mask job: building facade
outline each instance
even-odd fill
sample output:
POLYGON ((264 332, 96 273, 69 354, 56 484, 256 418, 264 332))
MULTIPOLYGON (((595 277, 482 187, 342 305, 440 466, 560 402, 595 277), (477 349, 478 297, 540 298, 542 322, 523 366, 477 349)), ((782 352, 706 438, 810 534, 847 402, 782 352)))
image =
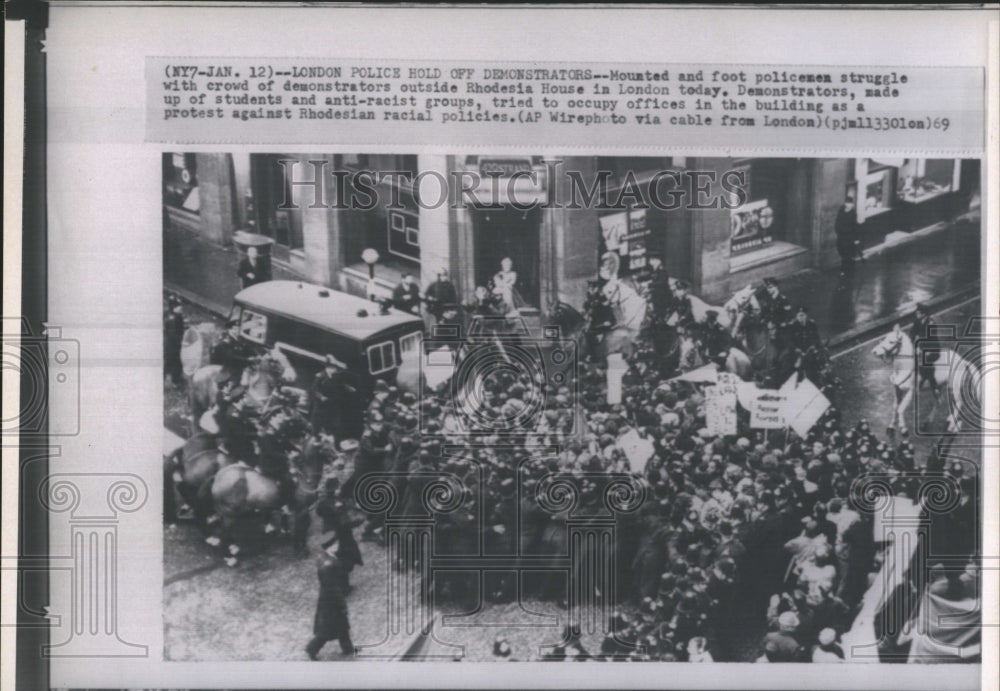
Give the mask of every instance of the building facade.
POLYGON ((855 196, 864 247, 872 247, 945 222, 967 211, 978 200, 979 162, 955 159, 637 158, 512 156, 176 153, 163 155, 164 233, 188 233, 216 247, 232 247, 243 232, 269 237, 275 275, 297 278, 364 295, 370 270, 361 255, 370 248, 379 254, 373 270, 378 291, 387 294, 406 272, 428 285, 442 268, 448 269, 462 299, 470 297, 477 285, 486 285, 507 256, 518 273, 518 290, 525 302, 543 312, 555 299, 581 306, 587 281, 597 275, 601 255, 610 251, 619 254, 621 274, 641 276, 651 256, 660 256, 669 274, 688 281, 695 292, 710 301, 720 302, 736 290, 768 276, 779 278, 807 269, 837 265, 834 222, 846 195, 855 196), (375 170, 381 179, 358 173, 375 170))

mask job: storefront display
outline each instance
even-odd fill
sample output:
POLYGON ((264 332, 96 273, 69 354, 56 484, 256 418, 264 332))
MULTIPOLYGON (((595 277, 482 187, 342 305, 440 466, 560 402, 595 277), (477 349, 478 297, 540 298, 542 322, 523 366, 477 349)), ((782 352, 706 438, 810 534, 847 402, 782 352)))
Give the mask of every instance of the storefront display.
POLYGON ((858 215, 861 222, 867 219, 889 211, 893 208, 893 187, 891 179, 894 169, 886 168, 876 172, 866 175, 860 185, 862 195, 858 205, 858 215))
POLYGON ((798 193, 796 183, 799 178, 796 174, 798 164, 795 159, 762 159, 738 160, 732 170, 742 176, 748 195, 743 204, 729 211, 729 229, 728 238, 730 254, 734 256, 764 250, 770 250, 777 245, 783 247, 789 243, 796 244, 796 238, 789 237, 789 212, 795 207, 789 205, 798 193))
POLYGON ((163 198, 166 205, 175 209, 181 209, 194 215, 200 212, 200 199, 196 173, 197 167, 195 154, 173 153, 164 155, 164 168, 163 172, 164 188, 163 198))
POLYGON ((599 217, 605 250, 617 253, 621 260, 621 275, 631 275, 645 269, 648 263, 649 239, 652 231, 648 222, 647 208, 636 208, 599 217))
POLYGON ((738 253, 758 248, 770 244, 773 240, 772 229, 774 225, 775 213, 768 199, 761 199, 748 203, 731 211, 731 218, 730 248, 732 253, 738 253))
POLYGON ((898 197, 908 203, 920 203, 959 189, 961 168, 959 159, 907 159, 900 168, 898 186, 898 197))

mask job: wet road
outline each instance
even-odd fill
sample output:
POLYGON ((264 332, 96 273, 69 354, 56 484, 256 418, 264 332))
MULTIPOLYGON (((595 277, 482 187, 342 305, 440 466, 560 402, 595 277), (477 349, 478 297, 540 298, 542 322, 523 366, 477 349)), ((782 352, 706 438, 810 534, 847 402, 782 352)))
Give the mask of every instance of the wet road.
MULTIPOLYGON (((882 338, 884 333, 872 338, 835 357, 837 375, 841 381, 838 405, 847 424, 852 425, 862 419, 867 419, 875 432, 881 437, 885 435, 886 428, 892 424, 895 396, 889 380, 890 368, 872 354, 872 349, 882 338)), ((916 446, 918 463, 929 453, 936 439, 946 430, 947 406, 944 397, 936 409, 930 390, 926 387, 915 397, 909 413, 911 439, 916 446)), ((934 315, 937 325, 955 325, 958 333, 963 333, 969 319, 979 314, 980 301, 975 299, 934 315)))
POLYGON ((841 277, 838 271, 821 271, 811 270, 780 280, 782 291, 796 304, 805 305, 818 325, 822 336, 827 339, 866 323, 887 317, 897 312, 911 309, 916 304, 978 284, 980 280, 980 224, 961 221, 942 231, 923 237, 858 263, 850 274, 841 277))

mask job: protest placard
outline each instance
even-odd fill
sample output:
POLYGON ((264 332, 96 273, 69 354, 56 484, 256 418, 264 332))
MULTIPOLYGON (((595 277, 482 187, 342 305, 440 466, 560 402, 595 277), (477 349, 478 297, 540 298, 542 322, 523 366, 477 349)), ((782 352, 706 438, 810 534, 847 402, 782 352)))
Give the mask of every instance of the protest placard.
POLYGON ((779 392, 786 397, 784 408, 787 426, 791 427, 800 437, 805 437, 813 426, 831 405, 829 399, 807 378, 797 381, 797 376, 793 375, 782 386, 779 392))
POLYGON ((785 413, 786 397, 782 392, 758 389, 756 395, 750 402, 750 427, 756 429, 781 429, 787 426, 785 413))
POLYGON ((643 473, 649 460, 653 455, 655 450, 651 440, 641 437, 638 433, 638 431, 633 428, 621 436, 618 440, 618 444, 628 459, 632 472, 643 473))
POLYGON ((729 373, 717 373, 717 382, 714 386, 706 388, 706 399, 705 403, 706 417, 706 427, 710 433, 718 435, 728 435, 737 433, 737 389, 739 378, 729 373))

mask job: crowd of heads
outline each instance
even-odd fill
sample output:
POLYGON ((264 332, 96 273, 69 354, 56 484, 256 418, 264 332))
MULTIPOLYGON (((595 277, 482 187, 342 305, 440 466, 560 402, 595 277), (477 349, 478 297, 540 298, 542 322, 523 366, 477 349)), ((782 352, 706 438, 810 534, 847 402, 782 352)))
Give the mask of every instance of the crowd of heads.
MULTIPOLYGON (((763 636, 754 654, 767 661, 828 661, 842 657, 838 638, 849 628, 873 570, 878 566, 871 516, 856 489, 864 476, 881 477, 890 491, 916 499, 926 474, 949 473, 964 491, 972 491, 972 479, 961 464, 916 463, 914 446, 906 437, 879 439, 866 420, 848 428, 832 406, 806 435, 752 430, 742 415, 737 435, 717 435, 706 429, 704 386, 664 379, 655 348, 641 337, 626 362, 620 403, 608 404, 606 362, 579 361, 577 381, 550 387, 539 375, 504 367, 476 379, 474 387, 445 386, 420 396, 379 381, 366 413, 357 459, 358 472, 390 473, 398 494, 397 514, 426 513, 427 487, 436 476, 453 481, 460 500, 436 521, 436 553, 468 553, 484 545, 493 554, 565 555, 568 517, 607 514, 606 477, 630 475, 641 489, 642 501, 616 515, 615 589, 599 595, 614 608, 600 652, 567 655, 572 659, 711 661, 748 659, 745 632, 759 626, 763 636), (641 472, 634 469, 621 438, 632 431, 653 443, 653 454, 641 472), (550 506, 543 497, 555 477, 572 489, 575 501, 550 506)), ((509 577, 497 576, 478 597, 500 599, 524 595, 566 601, 565 579, 541 577, 521 590, 509 577)), ((438 583, 443 599, 474 596, 472 586, 441 574, 438 583)), ((366 535, 379 535, 385 516, 369 515, 366 535)))
MULTIPOLYGON (((641 342, 627 362, 621 404, 608 404, 606 369, 602 362, 580 362, 578 385, 545 391, 546 403, 529 431, 469 436, 459 420, 468 401, 455 400, 451 386, 420 398, 381 384, 368 410, 365 435, 389 444, 384 469, 398 473, 403 506, 416 507, 430 470, 460 479, 466 495, 460 509, 438 521, 440 544, 459 551, 483 542, 502 552, 520 543, 521 553, 554 554, 564 546, 567 511, 546 509, 538 494, 555 475, 574 486, 573 516, 597 514, 605 507, 601 476, 633 474, 645 497, 636 510, 617 514, 616 571, 615 611, 601 652, 575 658, 683 660, 746 659, 737 641, 749 627, 769 621, 775 631, 759 643, 764 659, 811 659, 813 650, 836 651, 838 638, 850 624, 876 562, 871 523, 852 487, 865 475, 885 477, 892 491, 916 496, 927 468, 916 469, 914 445, 905 437, 891 441, 877 438, 867 421, 845 428, 838 410, 831 407, 804 438, 790 431, 771 432, 771 438, 740 421, 740 434, 720 436, 706 430, 704 388, 656 376, 656 351, 641 342), (634 472, 620 438, 631 429, 652 442, 655 452, 641 473, 634 472), (747 624, 733 624, 733 615, 745 610, 747 624), (797 642, 792 655, 787 637, 797 642)), ((483 379, 475 394, 483 417, 504 420, 526 407, 541 383, 527 374, 507 372, 483 379)), ((560 599, 559 591, 541 586, 529 595, 560 599)), ((512 587, 501 579, 487 598, 512 587)), ((462 588, 445 586, 444 597, 460 594, 462 588)))

